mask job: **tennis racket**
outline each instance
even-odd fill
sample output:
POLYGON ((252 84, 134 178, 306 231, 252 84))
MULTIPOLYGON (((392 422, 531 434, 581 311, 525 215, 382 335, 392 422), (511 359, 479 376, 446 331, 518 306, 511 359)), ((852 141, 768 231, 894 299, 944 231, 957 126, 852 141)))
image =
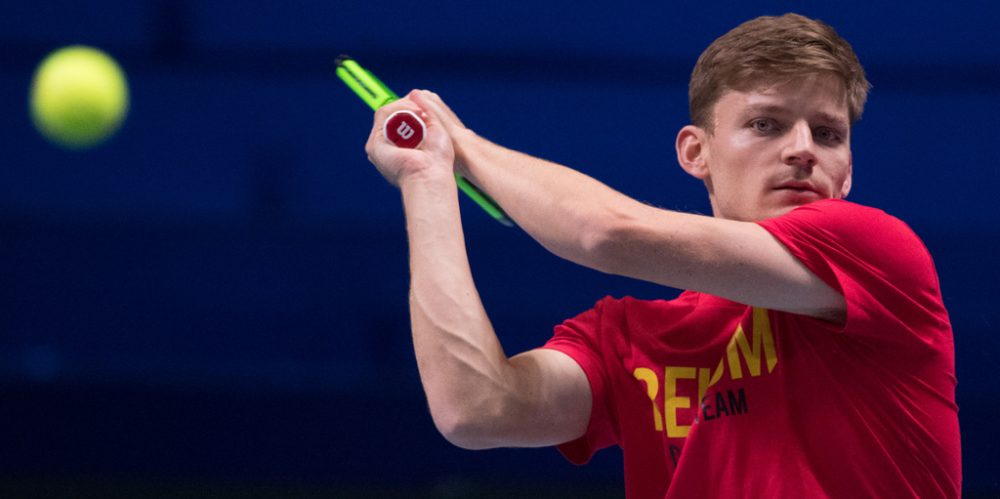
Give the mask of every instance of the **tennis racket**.
MULTIPOLYGON (((340 56, 336 61, 336 75, 374 111, 400 98, 369 71, 347 56, 340 56)), ((425 123, 414 113, 407 110, 394 112, 384 123, 383 130, 386 137, 399 147, 416 148, 422 141, 426 130, 425 123)), ((462 177, 456 173, 456 180, 460 189, 493 218, 505 226, 514 226, 513 222, 493 199, 462 177)))

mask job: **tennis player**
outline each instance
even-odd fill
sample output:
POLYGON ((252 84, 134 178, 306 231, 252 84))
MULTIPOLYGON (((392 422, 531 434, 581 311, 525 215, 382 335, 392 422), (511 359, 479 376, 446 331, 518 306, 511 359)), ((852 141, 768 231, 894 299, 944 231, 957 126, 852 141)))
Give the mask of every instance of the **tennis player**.
POLYGON ((407 222, 412 280, 410 303, 415 354, 433 419, 445 438, 463 448, 556 446, 573 463, 584 463, 599 449, 617 444, 624 452, 626 495, 639 498, 760 497, 960 497, 961 474, 952 331, 932 259, 920 239, 903 222, 877 209, 845 201, 852 179, 851 130, 861 115, 870 85, 850 45, 822 22, 790 14, 749 20, 713 42, 698 60, 689 85, 691 124, 680 129, 674 146, 681 168, 706 185, 713 217, 669 211, 642 204, 574 170, 495 145, 468 130, 436 94, 420 90, 378 112, 366 151, 381 173, 401 189, 407 222), (673 300, 601 299, 594 307, 558 325, 545 346, 510 357, 504 351, 479 298, 464 247, 454 173, 461 174, 490 194, 523 229, 554 254, 590 268, 686 290, 673 300), (427 137, 419 149, 398 149, 381 136, 382 120, 399 108, 419 112, 427 122, 427 137))

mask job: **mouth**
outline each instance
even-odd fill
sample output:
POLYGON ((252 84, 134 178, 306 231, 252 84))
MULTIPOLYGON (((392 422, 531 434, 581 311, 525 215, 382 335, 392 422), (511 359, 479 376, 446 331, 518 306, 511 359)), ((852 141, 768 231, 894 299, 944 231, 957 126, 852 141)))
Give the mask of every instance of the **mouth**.
POLYGON ((814 186, 807 182, 794 181, 781 184, 773 190, 787 198, 789 202, 796 205, 810 202, 822 199, 826 197, 814 186))
POLYGON ((812 194, 822 198, 822 194, 818 189, 808 182, 802 182, 795 181, 791 182, 785 182, 774 189, 778 191, 785 191, 798 194, 805 194, 803 195, 812 194))

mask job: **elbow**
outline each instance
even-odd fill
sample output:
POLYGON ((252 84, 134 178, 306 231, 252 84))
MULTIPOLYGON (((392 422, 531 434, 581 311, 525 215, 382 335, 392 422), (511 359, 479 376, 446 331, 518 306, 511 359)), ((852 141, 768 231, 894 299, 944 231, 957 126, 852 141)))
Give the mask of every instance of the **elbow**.
POLYGON ((621 274, 626 271, 623 267, 631 239, 635 236, 636 227, 631 217, 624 213, 609 210, 594 217, 581 227, 579 244, 582 250, 582 261, 576 262, 598 271, 610 274, 621 274))
POLYGON ((696 269, 711 268, 717 260, 717 252, 707 251, 718 242, 716 231, 702 222, 709 217, 671 212, 634 203, 610 209, 592 221, 583 232, 581 245, 585 248, 588 267, 609 274, 625 276, 683 288, 691 281, 690 276, 696 269))
POLYGON ((490 434, 491 425, 484 418, 465 407, 455 407, 437 410, 432 405, 431 410, 432 419, 437 430, 448 442, 457 447, 468 450, 480 450, 498 447, 495 443, 495 435, 490 434))
POLYGON ((545 248, 558 257, 586 267, 606 273, 614 273, 616 249, 622 246, 623 236, 627 237, 629 229, 634 229, 638 216, 634 206, 639 204, 629 199, 627 203, 597 199, 582 206, 578 197, 571 197, 557 206, 554 211, 565 214, 558 222, 550 225, 524 225, 525 230, 545 248))

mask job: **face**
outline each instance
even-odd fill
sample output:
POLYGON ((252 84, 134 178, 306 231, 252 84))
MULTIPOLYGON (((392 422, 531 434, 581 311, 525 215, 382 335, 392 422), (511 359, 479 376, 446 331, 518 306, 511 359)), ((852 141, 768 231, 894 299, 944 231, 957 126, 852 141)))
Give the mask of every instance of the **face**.
POLYGON ((714 108, 714 126, 711 132, 691 125, 682 129, 677 140, 678 157, 686 171, 706 182, 714 216, 733 220, 756 221, 779 216, 797 207, 820 199, 845 197, 850 189, 852 162, 850 147, 850 124, 845 90, 842 83, 832 75, 814 74, 775 85, 761 85, 746 91, 729 90, 720 97, 714 108))

